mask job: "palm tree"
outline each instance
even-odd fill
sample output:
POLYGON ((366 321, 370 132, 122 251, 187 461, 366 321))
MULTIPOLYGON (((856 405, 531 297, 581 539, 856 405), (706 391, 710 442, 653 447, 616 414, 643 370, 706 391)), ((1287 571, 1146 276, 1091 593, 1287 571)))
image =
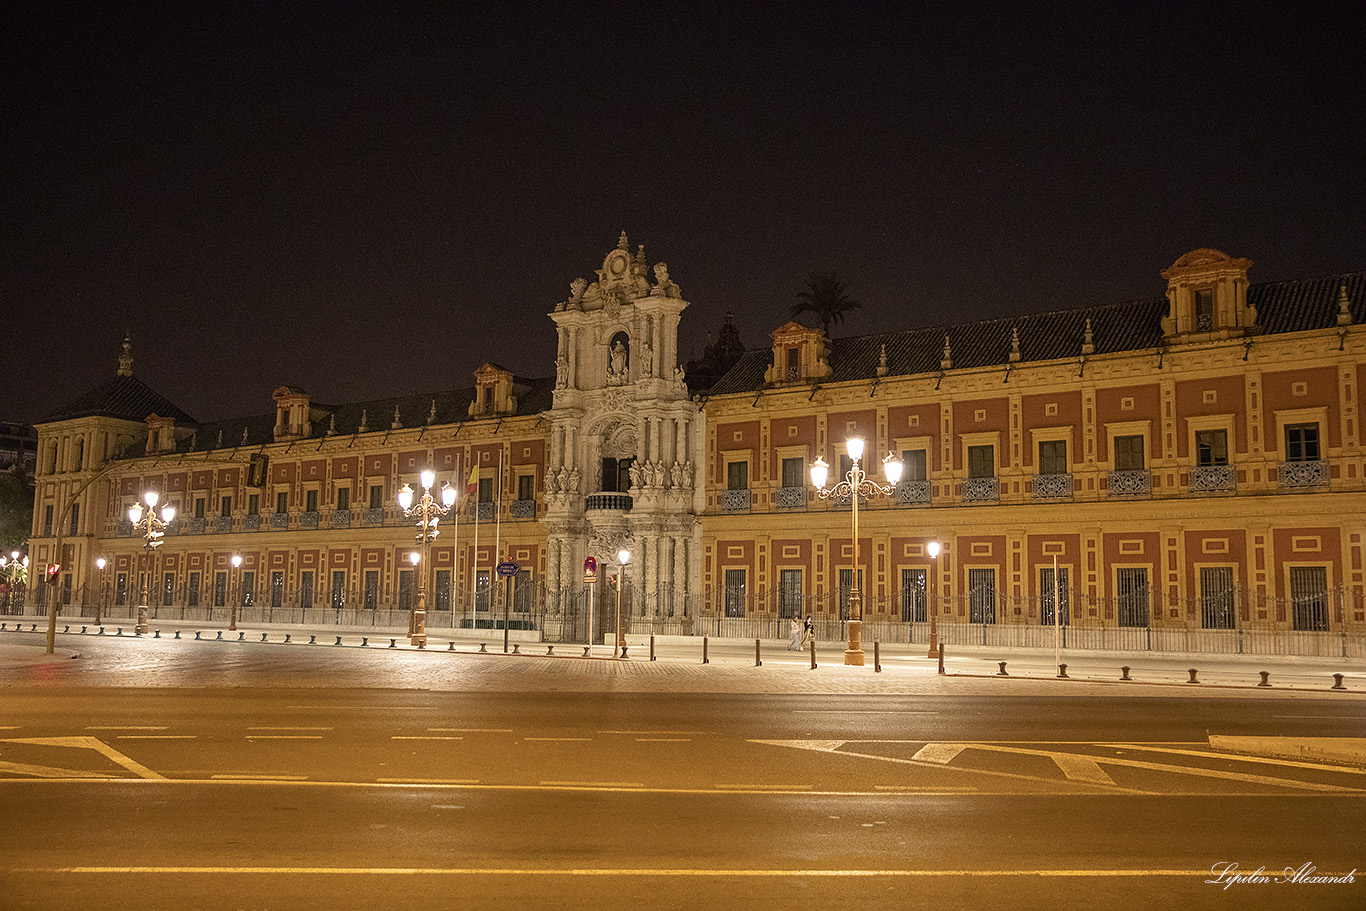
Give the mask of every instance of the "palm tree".
POLYGON ((797 294, 797 302, 792 306, 790 317, 794 319, 807 312, 812 313, 821 323, 823 331, 828 339, 831 324, 841 323, 846 313, 861 307, 861 303, 849 296, 847 284, 839 279, 835 271, 816 271, 808 278, 805 289, 797 294))

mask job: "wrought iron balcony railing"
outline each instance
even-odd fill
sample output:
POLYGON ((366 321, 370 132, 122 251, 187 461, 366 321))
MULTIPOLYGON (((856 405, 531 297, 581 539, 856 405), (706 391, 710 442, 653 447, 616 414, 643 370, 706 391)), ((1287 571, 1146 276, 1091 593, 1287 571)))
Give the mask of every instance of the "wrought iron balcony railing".
POLYGON ((1074 494, 1074 484, 1073 475, 1069 474, 1054 474, 1034 475, 1032 482, 1033 496, 1037 499, 1064 499, 1071 498, 1074 494))
POLYGON ((750 510, 752 502, 752 492, 748 489, 727 490, 722 491, 721 502, 721 507, 724 512, 741 512, 750 510))
POLYGON ((1189 490, 1194 491, 1231 491, 1236 489, 1236 471, 1232 465, 1208 465, 1191 467, 1189 478, 1189 490))
POLYGON ((996 477, 987 477, 983 478, 967 478, 962 483, 962 496, 964 502, 994 502, 999 501, 1000 493, 1000 480, 996 477))
POLYGON ((1108 473, 1107 487, 1109 497, 1141 496, 1151 495, 1152 491, 1151 471, 1145 469, 1141 470, 1113 471, 1108 473))
POLYGON ((1329 462, 1322 460, 1313 461, 1294 461, 1280 462, 1278 466, 1278 485, 1286 488, 1309 488, 1327 486, 1330 480, 1329 462))
POLYGON ((895 497, 897 504, 925 505, 931 502, 931 483, 927 480, 903 480, 896 485, 895 497))
POLYGON ((775 497, 775 508, 780 509, 796 509, 805 508, 807 504, 807 489, 804 485, 797 487, 781 487, 777 489, 775 497))

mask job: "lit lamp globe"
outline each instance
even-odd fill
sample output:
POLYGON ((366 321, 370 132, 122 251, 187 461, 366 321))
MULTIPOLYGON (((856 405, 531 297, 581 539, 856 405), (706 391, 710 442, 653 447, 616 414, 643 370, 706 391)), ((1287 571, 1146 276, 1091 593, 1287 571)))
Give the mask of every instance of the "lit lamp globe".
POLYGON ((429 469, 421 472, 420 477, 422 487, 429 490, 433 485, 435 481, 435 472, 429 469))
POLYGON ((413 566, 417 566, 420 561, 420 554, 415 551, 409 553, 409 561, 413 566))
POLYGON ((399 492, 397 496, 398 502, 401 508, 406 511, 411 507, 413 499, 413 491, 409 485, 405 484, 399 492))
POLYGON ((453 505, 456 499, 457 495, 456 489, 448 484, 444 484, 442 489, 441 498, 444 506, 448 508, 453 505))
POLYGON ((861 460, 864 450, 865 444, 863 439, 858 437, 851 437, 846 442, 847 453, 852 460, 857 461, 861 460))
POLYGON ((810 474, 813 485, 819 489, 824 489, 826 482, 828 478, 829 466, 821 456, 816 461, 812 466, 810 470, 810 474))

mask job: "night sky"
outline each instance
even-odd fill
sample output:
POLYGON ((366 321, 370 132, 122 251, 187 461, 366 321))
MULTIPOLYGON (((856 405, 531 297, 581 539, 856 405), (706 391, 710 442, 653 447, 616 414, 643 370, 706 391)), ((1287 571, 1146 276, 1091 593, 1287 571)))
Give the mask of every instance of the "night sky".
POLYGON ((865 307, 836 330, 837 336, 1162 296, 1160 272, 1189 249, 1208 245, 1253 260, 1254 283, 1366 269, 1366 4, 735 4, 95 3, 11 2, 0 12, 3 350, 0 419, 34 421, 113 375, 124 330, 132 330, 136 374, 201 421, 270 412, 273 388, 293 383, 326 404, 466 387, 485 360, 533 377, 553 374, 554 325, 545 315, 577 276, 591 277, 623 228, 653 263, 664 260, 687 301, 680 348, 686 359, 732 310, 748 347, 765 347, 811 270, 836 269, 865 307))

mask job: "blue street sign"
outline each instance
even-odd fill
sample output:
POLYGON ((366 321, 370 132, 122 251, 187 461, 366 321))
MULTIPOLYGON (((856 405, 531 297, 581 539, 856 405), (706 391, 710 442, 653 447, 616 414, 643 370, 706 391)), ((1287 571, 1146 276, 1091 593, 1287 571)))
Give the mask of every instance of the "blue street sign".
POLYGON ((505 577, 515 576, 518 572, 520 568, 516 562, 509 561, 505 561, 498 564, 496 568, 498 575, 505 577))

